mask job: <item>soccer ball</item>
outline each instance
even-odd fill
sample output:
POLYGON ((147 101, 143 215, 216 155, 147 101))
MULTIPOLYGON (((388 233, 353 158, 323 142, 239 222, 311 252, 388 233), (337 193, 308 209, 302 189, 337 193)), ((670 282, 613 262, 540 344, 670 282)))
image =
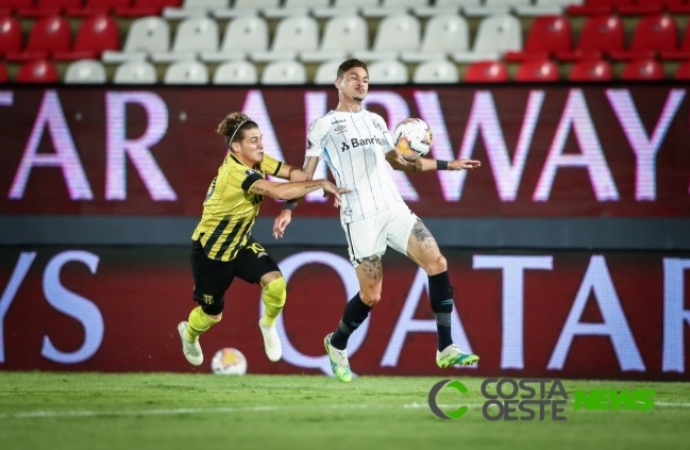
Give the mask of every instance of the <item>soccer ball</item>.
POLYGON ((247 370, 247 361, 244 355, 238 350, 234 348, 224 348, 217 351, 213 357, 211 363, 211 368, 213 373, 219 375, 233 375, 240 376, 245 374, 247 370))
POLYGON ((430 127, 422 120, 418 118, 408 118, 399 123, 396 127, 393 134, 393 139, 396 151, 403 155, 406 159, 413 160, 426 155, 428 153, 433 142, 433 136, 430 127))

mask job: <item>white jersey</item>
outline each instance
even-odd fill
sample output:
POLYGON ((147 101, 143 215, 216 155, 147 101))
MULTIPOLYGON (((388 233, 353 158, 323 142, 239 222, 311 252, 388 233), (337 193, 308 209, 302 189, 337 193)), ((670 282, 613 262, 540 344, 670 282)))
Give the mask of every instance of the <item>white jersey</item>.
POLYGON ((392 138, 382 117, 365 109, 355 113, 331 111, 324 116, 312 122, 307 136, 308 144, 306 157, 320 157, 324 158, 332 173, 337 186, 352 191, 342 196, 341 219, 342 223, 349 223, 371 217, 388 210, 395 206, 405 205, 391 177, 389 165, 385 158, 385 154, 394 148, 392 138))

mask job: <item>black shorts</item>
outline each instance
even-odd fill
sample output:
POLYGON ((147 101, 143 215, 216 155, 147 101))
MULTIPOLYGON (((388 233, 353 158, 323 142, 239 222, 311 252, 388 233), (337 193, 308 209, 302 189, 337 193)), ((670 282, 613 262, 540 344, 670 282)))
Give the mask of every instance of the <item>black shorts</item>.
POLYGON ((191 265, 193 273, 194 283, 193 300, 200 304, 204 312, 211 315, 216 315, 222 312, 224 305, 224 295, 235 277, 254 284, 259 284, 261 278, 267 273, 280 270, 277 264, 259 243, 250 238, 246 246, 239 251, 235 259, 228 261, 218 261, 208 258, 199 241, 192 241, 191 265))

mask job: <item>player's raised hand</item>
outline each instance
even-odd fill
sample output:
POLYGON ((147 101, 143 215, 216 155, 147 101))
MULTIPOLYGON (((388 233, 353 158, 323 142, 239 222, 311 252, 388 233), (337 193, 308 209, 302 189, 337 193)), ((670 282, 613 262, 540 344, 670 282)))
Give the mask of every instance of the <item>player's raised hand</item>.
POLYGON ((469 170, 475 168, 481 167, 481 162, 477 160, 463 159, 459 160, 449 161, 448 166, 448 170, 469 170))

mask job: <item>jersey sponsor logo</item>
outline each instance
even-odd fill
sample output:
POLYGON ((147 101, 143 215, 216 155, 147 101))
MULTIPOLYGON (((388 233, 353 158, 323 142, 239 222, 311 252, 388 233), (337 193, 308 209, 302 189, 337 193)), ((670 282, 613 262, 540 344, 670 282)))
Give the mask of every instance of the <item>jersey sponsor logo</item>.
POLYGON ((350 142, 353 149, 361 146, 378 144, 379 145, 384 145, 383 139, 376 137, 369 137, 367 138, 360 138, 362 139, 352 138, 350 142))
POLYGON ((346 143, 348 142, 343 141, 342 145, 341 146, 341 151, 344 152, 350 149, 350 146, 346 143))

